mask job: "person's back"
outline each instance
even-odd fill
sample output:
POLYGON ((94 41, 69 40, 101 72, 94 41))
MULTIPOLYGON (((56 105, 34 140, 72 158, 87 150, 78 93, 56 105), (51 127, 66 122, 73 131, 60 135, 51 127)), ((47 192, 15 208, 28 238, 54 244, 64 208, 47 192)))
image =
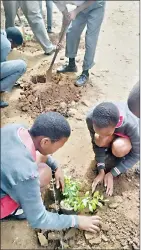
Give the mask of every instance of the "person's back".
POLYGON ((6 32, 3 30, 1 30, 0 33, 1 44, 0 49, 1 49, 0 58, 0 62, 2 62, 6 61, 6 59, 8 55, 11 50, 11 44, 9 40, 7 38, 6 32))

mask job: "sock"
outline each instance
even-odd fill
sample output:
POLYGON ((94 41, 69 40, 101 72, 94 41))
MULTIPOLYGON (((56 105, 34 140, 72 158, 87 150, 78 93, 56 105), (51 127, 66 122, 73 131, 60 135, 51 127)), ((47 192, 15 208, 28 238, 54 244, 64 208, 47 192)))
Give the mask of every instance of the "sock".
POLYGON ((84 75, 89 76, 89 71, 87 70, 83 70, 82 74, 86 74, 84 75))
POLYGON ((69 65, 72 67, 76 66, 75 65, 75 58, 69 58, 69 65))

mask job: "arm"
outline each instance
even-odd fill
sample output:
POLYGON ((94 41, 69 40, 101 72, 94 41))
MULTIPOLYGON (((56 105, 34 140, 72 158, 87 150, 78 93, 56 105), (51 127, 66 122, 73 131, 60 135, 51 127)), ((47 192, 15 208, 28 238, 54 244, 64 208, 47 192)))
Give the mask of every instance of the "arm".
POLYGON ((124 157, 123 161, 116 166, 116 167, 111 170, 111 172, 113 176, 117 176, 121 174, 121 173, 125 173, 127 170, 131 168, 139 161, 140 157, 139 151, 140 147, 140 142, 139 131, 139 127, 136 126, 138 125, 134 125, 134 127, 129 128, 129 130, 128 135, 131 141, 132 147, 132 148, 129 154, 124 157))
POLYGON ((93 128, 92 117, 93 109, 87 116, 86 120, 87 126, 89 130, 91 138, 92 146, 93 146, 93 150, 95 154, 95 158, 97 163, 98 170, 100 171, 100 169, 104 169, 105 167, 105 148, 101 147, 98 147, 95 143, 94 138, 95 132, 93 128))
POLYGON ((25 213, 27 219, 30 224, 33 228, 37 228, 51 230, 60 230, 65 229, 71 227, 77 227, 78 225, 78 221, 77 216, 65 215, 58 215, 57 213, 53 213, 49 212, 46 210, 41 197, 39 181, 36 177, 35 179, 25 180, 27 181, 22 181, 18 184, 13 187, 13 191, 15 192, 17 196, 17 200, 21 206, 25 213))

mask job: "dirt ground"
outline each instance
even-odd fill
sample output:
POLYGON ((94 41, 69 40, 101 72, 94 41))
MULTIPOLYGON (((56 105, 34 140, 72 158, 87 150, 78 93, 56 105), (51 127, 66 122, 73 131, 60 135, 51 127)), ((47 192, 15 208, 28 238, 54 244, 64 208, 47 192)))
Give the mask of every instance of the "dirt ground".
MULTIPOLYGON (((22 58, 27 62, 28 68, 26 73, 21 80, 22 89, 15 89, 9 94, 5 94, 3 97, 9 101, 9 107, 1 111, 1 126, 10 123, 22 123, 31 126, 33 119, 38 113, 49 110, 56 110, 65 115, 68 119, 72 129, 72 133, 71 137, 66 145, 54 155, 63 168, 65 173, 69 174, 83 183, 86 190, 90 189, 94 176, 92 169, 93 165, 94 156, 91 145, 89 133, 86 126, 85 119, 86 114, 91 107, 99 102, 109 100, 126 101, 130 90, 139 78, 139 2, 135 1, 108 1, 104 18, 98 43, 95 61, 95 66, 91 69, 90 80, 86 87, 79 89, 73 85, 77 76, 81 71, 81 66, 83 61, 84 49, 84 33, 83 33, 77 58, 77 63, 79 71, 77 74, 72 74, 57 76, 56 69, 65 62, 64 48, 59 54, 54 66, 52 84, 46 84, 46 79, 45 75, 52 57, 43 55, 43 51, 33 38, 26 43, 26 47, 13 51, 9 57, 11 59, 18 58, 22 58)), ((132 169, 126 174, 121 176, 115 180, 114 187, 114 196, 111 200, 112 204, 116 204, 115 208, 103 207, 105 208, 97 212, 101 216, 105 226, 102 230, 99 236, 93 236, 93 238, 79 232, 75 240, 71 241, 71 249, 139 249, 139 178, 132 169)), ((42 249, 38 242, 35 232, 30 227, 27 222, 10 222, 1 222, 1 249, 42 249)), ((53 23, 53 28, 55 33, 50 36, 52 40, 56 43, 61 22, 61 15, 56 8, 54 8, 53 23)), ((32 37, 33 35, 24 18, 26 33, 32 37)), ((4 13, 2 7, 1 24, 4 25, 4 13)))

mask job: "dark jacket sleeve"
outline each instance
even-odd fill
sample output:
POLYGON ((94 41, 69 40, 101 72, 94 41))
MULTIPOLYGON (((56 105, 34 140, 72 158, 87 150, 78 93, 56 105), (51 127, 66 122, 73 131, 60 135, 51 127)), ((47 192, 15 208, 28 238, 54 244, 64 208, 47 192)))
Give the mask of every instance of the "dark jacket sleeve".
POLYGON ((97 164, 99 167, 102 166, 103 166, 104 169, 105 165, 105 148, 101 147, 98 147, 95 143, 94 138, 95 132, 93 128, 93 124, 92 119, 93 110, 91 110, 88 114, 86 118, 86 121, 88 129, 90 133, 91 139, 92 144, 94 153, 95 153, 95 157, 97 164))
POLYGON ((139 161, 140 157, 140 152, 139 154, 140 148, 140 142, 139 129, 139 125, 140 124, 131 122, 130 124, 129 122, 126 133, 128 136, 131 142, 132 146, 132 148, 128 155, 126 155, 123 159, 116 167, 111 170, 111 173, 114 175, 112 176, 117 176, 121 174, 121 173, 125 173, 127 170, 131 168, 139 161))

